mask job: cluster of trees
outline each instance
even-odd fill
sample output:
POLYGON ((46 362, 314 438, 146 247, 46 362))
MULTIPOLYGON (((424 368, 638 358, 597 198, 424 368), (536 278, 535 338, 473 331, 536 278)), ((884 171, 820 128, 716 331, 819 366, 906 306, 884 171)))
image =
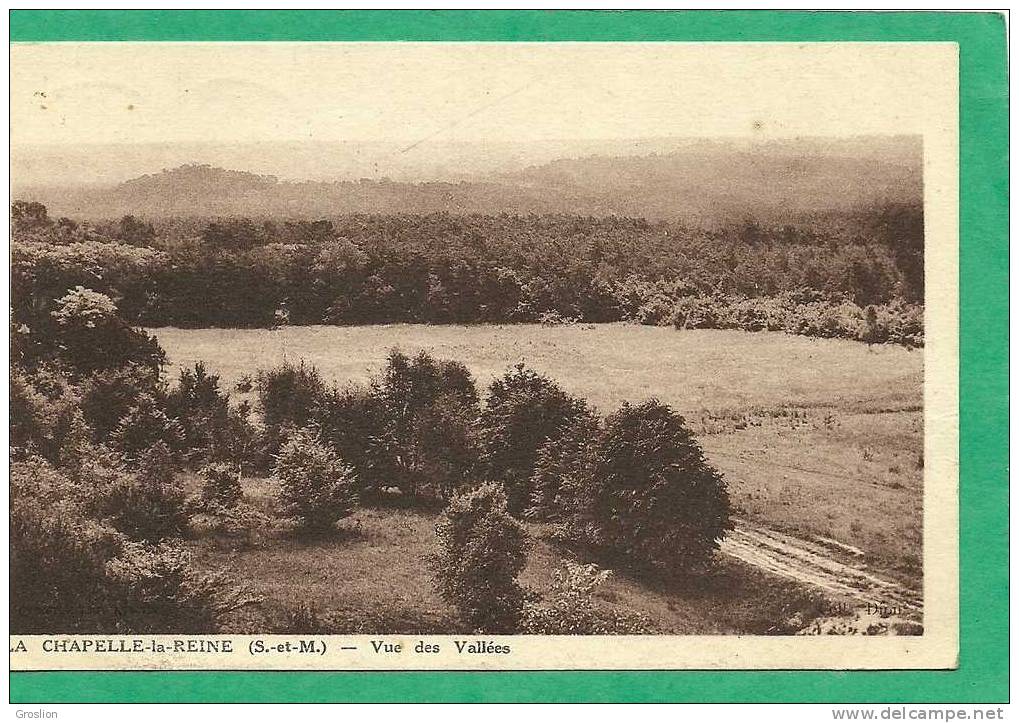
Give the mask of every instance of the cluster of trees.
POLYGON ((11 570, 14 589, 10 611, 12 629, 26 633, 214 632, 228 614, 258 601, 251 591, 218 575, 195 570, 181 541, 194 514, 217 514, 230 495, 212 493, 226 481, 238 484, 236 467, 226 460, 244 451, 232 443, 251 432, 244 410, 232 407, 218 387, 218 379, 199 366, 183 373, 175 386, 161 380, 164 356, 154 339, 122 322, 111 299, 90 289, 75 289, 61 297, 53 313, 55 324, 51 337, 30 336, 29 353, 15 358, 10 381, 11 501, 11 570), (184 466, 196 467, 207 481, 199 495, 188 497, 177 474, 184 466))
MULTIPOLYGON (((893 343, 912 348, 924 346, 924 326, 923 307, 896 300, 888 304, 860 306, 850 301, 837 301, 819 294, 801 291, 793 294, 784 293, 774 297, 749 298, 720 296, 680 298, 669 305, 668 317, 676 329, 735 329, 749 331, 769 330, 814 337, 850 339, 868 343, 893 343)), ((648 308, 653 313, 662 306, 654 304, 648 308)))
POLYGON ((119 319, 114 301, 92 289, 76 288, 58 298, 49 335, 23 332, 11 379, 12 515, 12 572, 19 592, 12 606, 12 628, 21 632, 201 632, 215 629, 230 613, 258 601, 248 589, 192 568, 182 539, 203 526, 234 535, 281 524, 304 535, 327 535, 359 505, 376 504, 398 496, 410 504, 449 505, 438 530, 437 585, 470 629, 533 631, 627 631, 641 628, 642 621, 597 612, 589 593, 605 577, 594 568, 570 566, 559 573, 551 597, 534 597, 515 582, 529 542, 519 520, 532 516, 555 524, 557 538, 629 570, 675 576, 707 563, 729 525, 729 502, 721 476, 709 466, 679 415, 658 401, 624 407, 602 421, 591 407, 539 374, 520 365, 492 383, 482 398, 469 371, 461 363, 391 352, 381 373, 367 387, 328 386, 312 366, 286 363, 255 375, 258 405, 232 404, 216 378, 199 363, 168 384, 161 373, 165 357, 152 337, 119 319), (271 474, 275 481, 277 514, 273 519, 245 502, 239 479, 245 473, 271 474), (196 470, 202 483, 196 493, 186 494, 180 472, 196 470))
MULTIPOLYGON (((690 299, 712 307, 767 305, 777 298, 787 307, 806 294, 831 310, 853 307, 852 314, 920 319, 923 296, 923 218, 919 206, 890 206, 839 224, 820 218, 808 227, 765 227, 753 222, 723 230, 698 230, 668 223, 618 217, 397 215, 282 222, 233 219, 149 223, 129 216, 112 223, 92 224, 50 219, 40 204, 16 202, 13 209, 12 292, 21 299, 19 323, 43 322, 48 304, 78 284, 115 298, 123 318, 143 326, 223 327, 264 327, 279 324, 447 323, 522 322, 553 318, 597 322, 625 320, 668 325, 690 299)), ((819 325, 789 322, 779 327, 792 333, 814 334, 819 325)), ((834 324, 834 335, 857 338, 853 322, 834 324)), ((719 315, 727 324, 739 316, 705 314, 703 325, 719 315)), ((886 340, 916 343, 916 333, 907 341, 891 333, 886 340)))
POLYGON ((565 392, 550 379, 520 365, 492 382, 482 400, 468 370, 458 362, 437 360, 423 352, 412 358, 393 350, 382 373, 364 388, 328 387, 312 367, 287 363, 259 375, 257 383, 267 442, 282 444, 279 460, 294 454, 295 445, 318 461, 299 464, 303 474, 299 513, 307 526, 321 531, 350 512, 351 488, 362 504, 378 503, 395 494, 414 503, 449 505, 437 528, 440 546, 433 565, 440 594, 458 610, 466 628, 494 632, 576 632, 575 625, 589 632, 625 632, 646 629, 646 621, 596 610, 591 592, 605 577, 593 567, 569 566, 557 574, 551 596, 536 597, 517 582, 530 541, 521 519, 540 519, 552 524, 554 539, 620 568, 665 580, 706 566, 730 524, 730 504, 722 477, 708 464, 680 415, 656 400, 622 408, 602 421, 586 402, 565 392))

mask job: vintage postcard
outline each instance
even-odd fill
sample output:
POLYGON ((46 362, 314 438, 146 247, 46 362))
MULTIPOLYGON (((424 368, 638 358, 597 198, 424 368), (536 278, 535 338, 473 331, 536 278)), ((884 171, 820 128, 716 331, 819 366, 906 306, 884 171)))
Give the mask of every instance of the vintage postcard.
POLYGON ((10 663, 13 670, 410 670, 955 669, 959 651, 959 46, 953 42, 12 42, 11 63, 10 663))

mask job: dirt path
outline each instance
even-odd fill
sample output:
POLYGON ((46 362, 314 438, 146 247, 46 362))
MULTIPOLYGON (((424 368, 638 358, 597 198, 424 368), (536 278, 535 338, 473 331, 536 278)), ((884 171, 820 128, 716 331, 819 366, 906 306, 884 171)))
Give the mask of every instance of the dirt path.
POLYGON ((795 580, 820 589, 835 597, 851 599, 866 604, 888 608, 895 608, 904 613, 922 613, 922 595, 889 580, 883 579, 868 572, 859 550, 825 538, 818 538, 812 541, 781 533, 739 518, 734 529, 721 542, 721 551, 746 563, 780 576, 795 580))

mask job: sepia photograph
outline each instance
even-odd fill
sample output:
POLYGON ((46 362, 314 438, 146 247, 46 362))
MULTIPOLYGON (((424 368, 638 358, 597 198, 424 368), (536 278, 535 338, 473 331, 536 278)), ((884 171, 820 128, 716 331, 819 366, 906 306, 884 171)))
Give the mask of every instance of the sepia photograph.
POLYGON ((958 649, 958 50, 953 43, 191 43, 13 43, 11 47, 10 452, 11 665, 16 669, 404 669, 955 668, 958 649))

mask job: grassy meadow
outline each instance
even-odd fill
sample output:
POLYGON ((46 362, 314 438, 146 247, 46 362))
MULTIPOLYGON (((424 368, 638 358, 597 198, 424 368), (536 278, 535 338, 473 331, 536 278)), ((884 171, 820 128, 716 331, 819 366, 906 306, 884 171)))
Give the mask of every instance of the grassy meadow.
MULTIPOLYGON (((285 360, 309 362, 337 384, 364 383, 379 369, 392 346, 412 354, 420 349, 467 364, 482 387, 520 361, 551 377, 569 391, 586 398, 606 415, 624 401, 639 401, 655 395, 685 415, 712 462, 726 475, 738 516, 807 539, 825 538, 859 550, 869 569, 918 589, 921 576, 923 446, 922 350, 833 339, 816 339, 769 332, 686 330, 618 324, 544 327, 539 325, 471 326, 382 325, 355 327, 293 327, 277 329, 154 329, 171 362, 171 370, 202 360, 230 391, 245 377, 285 360)), ((330 611, 375 609, 409 632, 432 627, 452 616, 434 592, 422 561, 434 539, 434 514, 408 510, 362 510, 345 522, 350 538, 309 546, 283 538, 271 545, 233 546, 205 538, 195 543, 199 560, 260 582, 273 600, 292 605, 297 594, 330 611)), ((694 590, 652 590, 622 577, 613 578, 600 592, 606 602, 646 612, 665 630, 680 632, 765 632, 771 622, 811 606, 803 593, 733 560, 724 560, 710 584, 694 590)), ((540 541, 532 552, 524 580, 540 589, 557 565, 560 552, 540 541)), ((267 496, 265 480, 250 480, 246 495, 267 496)))
MULTIPOLYGON (((437 594, 427 558, 435 551, 436 510, 393 508, 364 508, 339 523, 339 536, 305 541, 284 530, 259 532, 255 539, 198 533, 187 542, 200 568, 228 571, 233 579, 250 583, 266 603, 235 615, 228 627, 230 632, 251 634, 286 628, 289 613, 307 605, 319 616, 328 619, 331 633, 390 634, 467 633, 454 612, 437 594)), ((614 575, 594 592, 601 608, 645 615, 657 632, 676 634, 770 634, 795 632, 795 618, 806 622, 823 611, 823 599, 793 582, 770 576, 735 560, 721 556, 711 575, 686 586, 655 587, 624 575, 614 575)), ((542 525, 527 524, 534 543, 519 581, 532 591, 543 592, 569 553, 546 541, 542 525)), ((272 481, 264 479, 244 479, 244 499, 269 512, 272 507, 272 481)))

